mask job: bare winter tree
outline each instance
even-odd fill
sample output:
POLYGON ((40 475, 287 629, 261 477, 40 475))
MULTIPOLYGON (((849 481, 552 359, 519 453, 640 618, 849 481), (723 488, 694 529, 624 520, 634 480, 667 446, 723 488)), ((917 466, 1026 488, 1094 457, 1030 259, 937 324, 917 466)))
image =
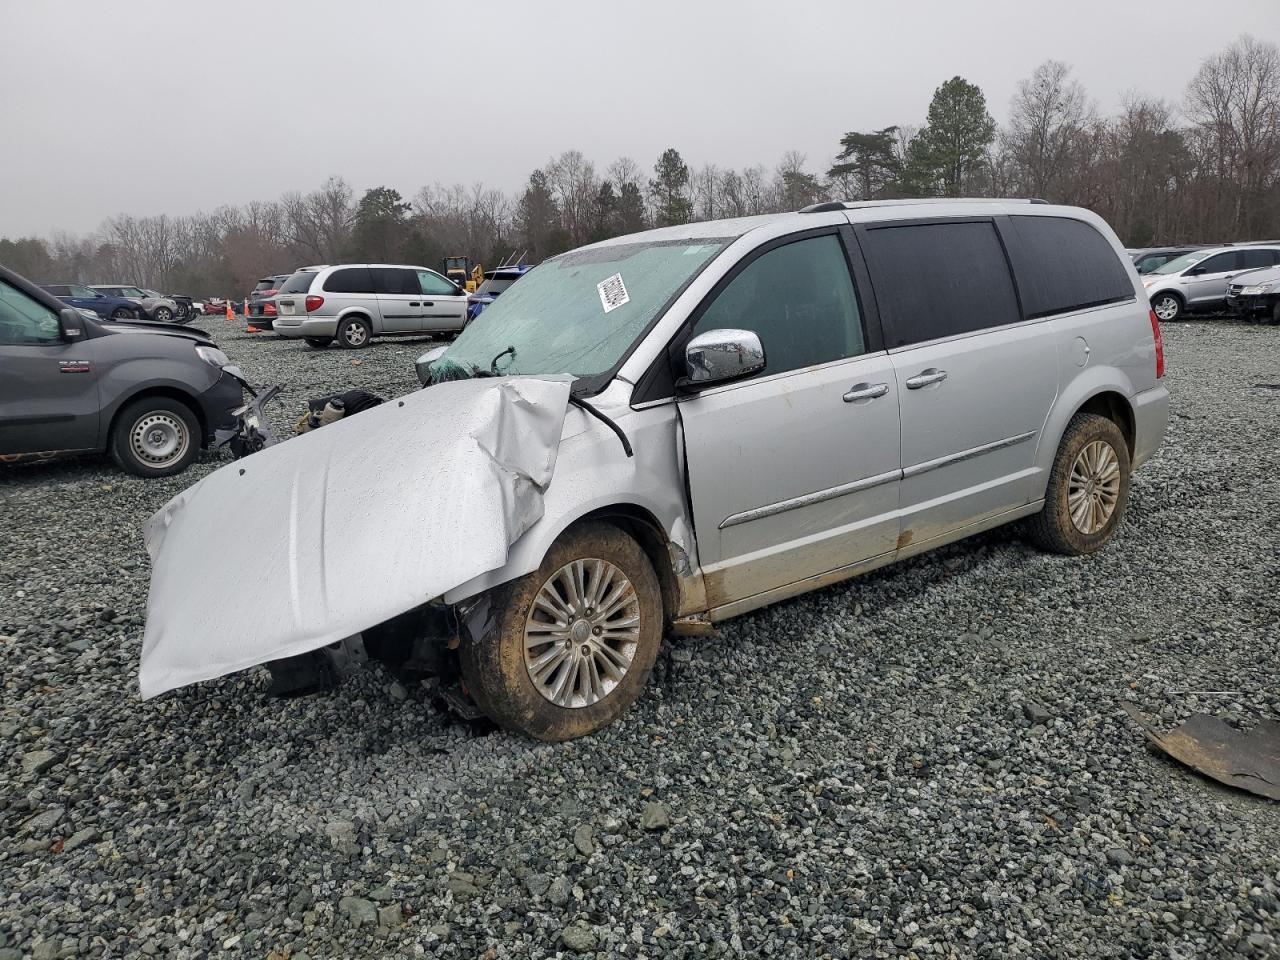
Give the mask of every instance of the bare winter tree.
POLYGON ((1066 179, 1076 161, 1072 153, 1081 149, 1082 140, 1093 117, 1093 110, 1082 86, 1070 77, 1070 66, 1052 59, 1037 67, 1031 78, 1021 81, 1011 104, 1010 124, 1004 135, 1005 145, 1018 168, 1023 190, 1034 197, 1063 197, 1068 187, 1066 179))
POLYGON ((1280 207, 1275 191, 1280 190, 1280 47, 1244 36, 1222 53, 1206 59, 1189 85, 1186 98, 1186 113, 1194 125, 1193 147, 1200 162, 1200 181, 1209 201, 1201 208, 1214 210, 1212 226, 1223 236, 1258 237, 1280 207))

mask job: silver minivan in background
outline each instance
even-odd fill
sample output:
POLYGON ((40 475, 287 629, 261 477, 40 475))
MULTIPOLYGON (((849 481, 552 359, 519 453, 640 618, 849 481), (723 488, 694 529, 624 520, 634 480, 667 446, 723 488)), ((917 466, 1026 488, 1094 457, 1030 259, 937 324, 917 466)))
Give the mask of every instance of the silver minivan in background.
POLYGON ((341 346, 352 349, 366 347, 374 337, 389 335, 422 335, 461 331, 467 322, 467 292, 442 275, 426 267, 384 264, 342 264, 298 271, 282 284, 276 297, 277 315, 272 329, 285 338, 302 338, 312 347, 323 348, 336 340, 341 346))
POLYGON ((587 734, 621 715, 643 692, 665 634, 703 634, 718 622, 1015 520, 1032 542, 1060 554, 1089 555, 1113 539, 1125 514, 1131 476, 1161 445, 1169 412, 1160 329, 1134 268, 1106 222, 1087 210, 1017 200, 826 202, 795 213, 675 226, 612 239, 550 258, 504 293, 452 342, 418 361, 424 389, 240 460, 175 498, 147 526, 153 573, 140 676, 144 697, 268 661, 277 680, 306 675, 308 658, 344 656, 352 644, 401 671, 426 670, 504 726, 549 741, 587 734), (243 568, 274 572, 246 582, 243 568))

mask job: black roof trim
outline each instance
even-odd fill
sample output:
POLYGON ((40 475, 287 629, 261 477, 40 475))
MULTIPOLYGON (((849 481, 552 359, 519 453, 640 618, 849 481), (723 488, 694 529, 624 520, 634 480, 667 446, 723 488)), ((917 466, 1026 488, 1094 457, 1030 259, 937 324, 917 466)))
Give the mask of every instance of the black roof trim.
POLYGON ((829 201, 809 205, 802 208, 797 212, 806 214, 811 213, 819 213, 841 211, 847 209, 845 202, 841 201, 829 201))

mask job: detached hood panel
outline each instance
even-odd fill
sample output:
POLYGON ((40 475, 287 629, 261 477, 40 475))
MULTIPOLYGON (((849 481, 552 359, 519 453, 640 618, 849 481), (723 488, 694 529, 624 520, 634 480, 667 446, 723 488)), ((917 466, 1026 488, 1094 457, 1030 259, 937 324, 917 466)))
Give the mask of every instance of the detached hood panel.
POLYGON ((279 444, 217 470, 174 498, 145 525, 152 572, 139 678, 142 697, 326 646, 413 608, 506 562, 509 546, 543 515, 542 495, 553 474, 570 388, 569 379, 501 378, 442 383, 279 444))

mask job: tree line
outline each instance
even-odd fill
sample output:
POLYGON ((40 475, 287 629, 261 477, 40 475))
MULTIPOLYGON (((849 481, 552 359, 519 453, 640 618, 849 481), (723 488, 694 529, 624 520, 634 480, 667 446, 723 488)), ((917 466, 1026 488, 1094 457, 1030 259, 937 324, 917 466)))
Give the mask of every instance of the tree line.
POLYGON ((1067 64, 1050 59, 1019 83, 1003 127, 992 118, 981 89, 958 75, 936 88, 923 123, 846 132, 826 172, 808 170, 804 154, 789 150, 772 169, 760 164, 738 170, 709 163, 694 169, 674 147, 663 151, 649 171, 627 156, 600 169, 579 150, 568 150, 533 171, 521 189, 511 194, 484 184, 423 187, 409 199, 387 185, 368 189, 359 197, 341 177, 332 177, 314 191, 187 216, 112 216, 93 234, 0 239, 0 263, 40 281, 126 281, 168 292, 239 296, 259 278, 311 263, 354 261, 408 262, 438 267, 445 256, 465 255, 491 266, 513 256, 531 263, 583 244, 656 226, 792 210, 822 200, 965 196, 1033 197, 1090 208, 1105 217, 1128 246, 1280 238, 1280 47, 1245 36, 1202 62, 1179 103, 1132 94, 1116 115, 1102 116, 1067 64))

